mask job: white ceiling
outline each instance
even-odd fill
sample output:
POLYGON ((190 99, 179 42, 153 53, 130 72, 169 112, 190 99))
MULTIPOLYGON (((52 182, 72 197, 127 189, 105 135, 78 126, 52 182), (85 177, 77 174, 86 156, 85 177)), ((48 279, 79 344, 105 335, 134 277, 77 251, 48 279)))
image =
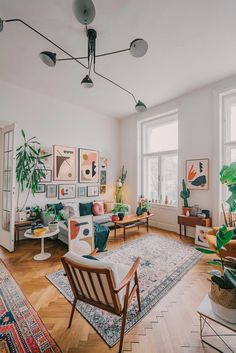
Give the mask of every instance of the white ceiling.
MULTIPOLYGON (((236 0, 94 0, 97 15, 91 26, 98 31, 97 53, 127 48, 134 38, 145 38, 149 44, 149 50, 143 58, 132 58, 128 52, 97 60, 97 71, 108 76, 131 91, 149 107, 236 72, 236 0)), ((7 80, 16 85, 31 89, 112 117, 121 117, 134 113, 134 104, 132 97, 98 77, 92 77, 95 85, 93 89, 83 89, 80 85, 80 81, 86 74, 86 70, 74 62, 57 63, 56 68, 49 68, 40 61, 38 53, 44 50, 56 51, 59 57, 65 56, 47 42, 18 23, 5 24, 4 30, 0 35, 0 79, 7 80)), ((4 19, 17 17, 27 22, 43 33, 74 55, 86 55, 87 43, 84 27, 74 18, 72 11, 72 0, 0 0, 0 16, 4 19)))

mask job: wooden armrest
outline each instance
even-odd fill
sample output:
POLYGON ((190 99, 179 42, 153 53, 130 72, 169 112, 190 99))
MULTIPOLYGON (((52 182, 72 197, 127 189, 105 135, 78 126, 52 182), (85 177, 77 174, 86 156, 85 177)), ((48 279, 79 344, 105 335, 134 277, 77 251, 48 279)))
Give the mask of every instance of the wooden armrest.
POLYGON ((93 250, 89 255, 90 256, 95 256, 97 253, 98 249, 97 248, 93 250))
POLYGON ((119 286, 119 287, 114 289, 114 292, 117 293, 127 285, 131 280, 133 276, 137 270, 138 267, 141 259, 141 257, 138 257, 127 274, 121 282, 119 286))

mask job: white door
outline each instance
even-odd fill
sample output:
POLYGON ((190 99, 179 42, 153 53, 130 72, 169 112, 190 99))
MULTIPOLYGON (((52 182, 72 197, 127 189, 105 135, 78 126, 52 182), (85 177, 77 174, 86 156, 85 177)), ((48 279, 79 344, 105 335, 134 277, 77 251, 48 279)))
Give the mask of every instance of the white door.
POLYGON ((14 251, 14 235, 15 213, 15 169, 16 165, 15 152, 15 124, 11 124, 1 129, 1 137, 0 144, 1 142, 0 157, 0 245, 2 246, 11 252, 14 251))

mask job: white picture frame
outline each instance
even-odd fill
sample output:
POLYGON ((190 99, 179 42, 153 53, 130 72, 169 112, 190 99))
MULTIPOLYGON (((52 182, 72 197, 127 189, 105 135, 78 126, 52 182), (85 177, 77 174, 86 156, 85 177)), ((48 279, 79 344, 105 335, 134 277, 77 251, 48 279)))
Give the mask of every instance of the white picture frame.
POLYGON ((206 239, 207 232, 213 228, 209 227, 201 226, 197 225, 196 227, 195 240, 195 244, 206 248, 209 248, 209 245, 206 239))

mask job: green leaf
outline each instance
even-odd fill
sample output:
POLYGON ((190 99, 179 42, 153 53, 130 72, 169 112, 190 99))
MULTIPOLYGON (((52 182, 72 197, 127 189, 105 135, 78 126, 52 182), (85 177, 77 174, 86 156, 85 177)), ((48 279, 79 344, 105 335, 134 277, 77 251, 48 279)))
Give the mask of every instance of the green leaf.
POLYGON ((214 275, 211 277, 211 280, 215 283, 221 288, 225 288, 225 282, 223 277, 219 277, 214 275))
POLYGON ((203 253, 208 254, 216 254, 217 252, 213 250, 205 248, 196 247, 195 249, 203 253))
POLYGON ((235 271, 234 271, 231 269, 225 268, 224 275, 225 282, 226 288, 231 289, 236 288, 236 275, 235 271))
POLYGON ((218 261, 215 260, 211 261, 206 262, 211 265, 222 267, 222 264, 220 260, 218 261))
POLYGON ((23 129, 21 129, 21 133, 25 141, 26 137, 25 133, 23 129))

